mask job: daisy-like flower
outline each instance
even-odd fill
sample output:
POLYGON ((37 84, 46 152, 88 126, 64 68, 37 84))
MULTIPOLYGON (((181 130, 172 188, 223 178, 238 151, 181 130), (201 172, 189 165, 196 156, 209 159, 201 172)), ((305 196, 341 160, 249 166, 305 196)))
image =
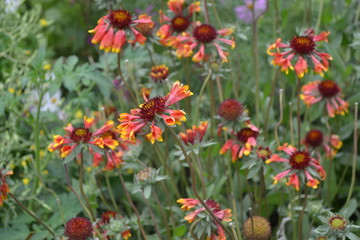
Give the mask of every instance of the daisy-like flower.
POLYGON ((88 32, 95 34, 92 39, 92 43, 96 44, 100 43, 100 50, 104 50, 107 52, 111 51, 118 53, 122 50, 121 49, 126 42, 133 44, 137 42, 141 44, 145 44, 146 38, 136 29, 138 24, 142 29, 146 26, 150 28, 154 27, 154 23, 151 19, 151 16, 144 15, 140 15, 138 19, 134 19, 132 15, 129 11, 122 9, 112 10, 109 13, 109 14, 99 19, 98 24, 95 28, 88 32), (127 40, 127 31, 131 31, 134 36, 134 40, 127 40))
POLYGON ((274 56, 272 63, 281 67, 281 70, 287 74, 288 74, 289 70, 294 70, 298 77, 301 78, 308 72, 309 65, 313 66, 314 72, 323 76, 323 72, 328 70, 329 64, 328 60, 332 60, 332 58, 329 54, 316 51, 316 42, 324 41, 327 42, 328 40, 327 38, 330 32, 322 32, 318 35, 315 35, 313 29, 309 29, 305 31, 304 35, 294 36, 289 43, 283 43, 281 38, 278 38, 275 43, 270 45, 267 50, 269 55, 274 56), (292 62, 296 62, 293 67, 292 62), (277 51, 273 52, 274 48, 277 51), (282 53, 280 49, 284 50, 282 53))
POLYGON ((187 128, 186 133, 180 132, 180 137, 184 143, 184 144, 189 145, 193 145, 199 143, 201 143, 206 132, 208 126, 208 122, 204 122, 202 121, 199 126, 193 126, 192 129, 188 129, 187 128))
POLYGON ((258 19, 260 16, 264 14, 267 8, 267 0, 244 0, 242 1, 246 4, 244 5, 238 6, 234 8, 237 18, 245 22, 246 23, 250 23, 254 20, 258 19))
POLYGON ((128 113, 122 113, 119 118, 120 124, 117 128, 118 132, 122 135, 119 137, 123 140, 129 140, 132 142, 136 142, 136 134, 144 134, 148 133, 146 136, 151 143, 155 143, 155 140, 163 142, 162 135, 163 130, 158 126, 162 119, 167 126, 172 126, 176 124, 181 125, 181 121, 186 121, 185 112, 181 110, 175 110, 169 109, 170 106, 179 101, 193 94, 187 85, 183 85, 177 80, 173 85, 169 93, 164 97, 160 97, 160 96, 148 99, 144 96, 145 103, 141 104, 138 109, 133 109, 128 113))
POLYGON ((274 154, 264 163, 268 164, 272 162, 286 162, 286 170, 276 175, 273 179, 275 184, 280 180, 289 175, 289 180, 287 183, 288 186, 292 186, 298 191, 300 188, 300 182, 299 178, 303 175, 306 177, 307 181, 306 185, 315 189, 317 189, 319 183, 318 177, 322 180, 326 179, 326 174, 323 168, 316 159, 312 158, 307 151, 301 151, 291 145, 285 144, 282 146, 278 147, 278 149, 286 153, 290 158, 284 158, 277 154, 274 154), (318 172, 318 176, 312 176, 313 172, 318 172))
POLYGON ((48 149, 51 153, 55 150, 60 149, 61 157, 64 158, 68 155, 81 144, 87 144, 91 149, 91 146, 96 146, 102 148, 107 147, 111 149, 115 149, 118 145, 118 141, 117 141, 110 136, 102 135, 106 132, 113 128, 115 122, 111 121, 106 122, 103 126, 94 132, 90 132, 90 128, 94 123, 95 119, 84 116, 84 123, 82 127, 73 127, 72 124, 68 124, 64 129, 67 133, 63 136, 59 135, 53 135, 53 141, 48 147, 48 149))
POLYGON ((313 130, 308 131, 305 138, 301 142, 308 148, 314 148, 314 149, 321 146, 324 150, 327 158, 333 158, 336 154, 338 150, 342 147, 342 141, 340 140, 338 135, 324 136, 324 135, 320 130, 316 129, 311 129, 313 130))
POLYGON ((177 47, 176 54, 178 58, 189 57, 193 55, 193 50, 198 47, 198 52, 191 58, 195 62, 199 62, 205 60, 205 53, 206 45, 208 48, 210 44, 214 45, 219 55, 223 62, 227 62, 228 60, 227 58, 228 52, 223 51, 222 47, 219 44, 220 42, 229 45, 232 49, 235 48, 235 41, 230 39, 222 38, 223 37, 231 35, 233 33, 233 29, 229 28, 225 29, 217 30, 212 26, 208 24, 202 24, 198 22, 193 30, 191 36, 189 33, 185 32, 177 38, 181 42, 177 47))
POLYGON ((7 181, 6 177, 13 174, 13 172, 12 171, 8 171, 4 169, 0 169, 0 208, 3 204, 3 200, 6 200, 7 198, 7 193, 11 191, 10 190, 7 181))
POLYGON ((160 11, 160 22, 167 22, 161 26, 157 33, 160 39, 160 43, 166 46, 171 46, 176 45, 177 41, 177 36, 188 29, 191 24, 191 18, 194 12, 201 12, 200 5, 200 1, 195 2, 191 3, 185 10, 185 0, 169 0, 167 4, 169 8, 173 13, 174 16, 172 18, 165 15, 164 13, 160 11))
POLYGON ((70 240, 85 240, 92 236, 92 233, 93 229, 92 224, 89 219, 88 219, 84 217, 77 217, 70 219, 67 223, 66 222, 64 235, 70 240))
POLYGON ((248 122, 246 128, 243 128, 239 131, 233 134, 237 138, 235 139, 231 139, 227 140, 223 147, 219 150, 221 155, 225 153, 230 150, 231 150, 232 156, 232 162, 234 163, 237 159, 242 158, 243 155, 249 155, 251 151, 257 144, 257 143, 256 139, 259 133, 259 129, 255 126, 248 122))
POLYGON ((164 65, 157 65, 152 67, 151 69, 150 76, 154 82, 158 83, 158 82, 160 83, 167 79, 167 78, 169 74, 169 69, 166 65, 162 64, 164 65))
POLYGON ((302 92, 300 95, 300 97, 308 107, 324 99, 326 102, 326 107, 329 117, 335 117, 335 115, 345 115, 348 111, 348 104, 342 97, 341 90, 337 83, 331 80, 327 80, 321 81, 317 80, 309 83, 303 86, 302 87, 302 92))
MULTIPOLYGON (((191 211, 194 207, 194 211, 193 211, 184 217, 184 219, 188 221, 190 223, 194 222, 199 213, 206 212, 206 211, 205 207, 201 205, 200 201, 196 199, 186 198, 182 198, 177 200, 178 203, 182 204, 181 210, 186 211, 191 211)), ((216 202, 212 200, 206 200, 205 202, 209 207, 217 218, 221 221, 230 222, 232 216, 231 209, 221 209, 219 204, 216 202)), ((220 225, 219 225, 214 221, 212 222, 216 225, 216 229, 217 235, 211 234, 212 235, 207 238, 213 239, 226 240, 226 237, 224 231, 220 225)))

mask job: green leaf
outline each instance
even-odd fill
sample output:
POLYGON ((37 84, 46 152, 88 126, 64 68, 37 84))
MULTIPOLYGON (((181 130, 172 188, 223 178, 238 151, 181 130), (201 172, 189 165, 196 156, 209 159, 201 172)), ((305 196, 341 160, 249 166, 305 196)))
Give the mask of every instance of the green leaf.
POLYGON ((146 187, 145 185, 144 192, 144 196, 147 200, 151 195, 151 191, 152 187, 151 185, 147 185, 146 187))
POLYGON ((64 162, 64 164, 66 164, 70 162, 75 159, 78 154, 80 153, 83 146, 84 145, 80 144, 76 147, 75 146, 75 150, 74 148, 73 150, 69 155, 65 157, 64 162))
POLYGON ((187 230, 186 225, 181 225, 177 227, 176 227, 174 231, 174 236, 179 237, 180 237, 184 236, 187 230))
POLYGON ((351 232, 347 232, 346 234, 346 238, 347 237, 351 240, 360 240, 360 238, 356 236, 356 235, 351 232))
POLYGON ((261 165, 259 164, 255 166, 256 167, 251 168, 249 172, 248 171, 247 179, 250 179, 256 175, 259 171, 261 167, 261 165))

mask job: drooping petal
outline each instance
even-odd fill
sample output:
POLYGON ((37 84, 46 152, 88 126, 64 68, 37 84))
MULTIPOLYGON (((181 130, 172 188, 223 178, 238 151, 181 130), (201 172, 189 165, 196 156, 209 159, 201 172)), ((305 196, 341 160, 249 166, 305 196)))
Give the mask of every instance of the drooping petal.
POLYGON ((294 67, 296 73, 299 78, 303 78, 304 74, 308 72, 308 66, 306 61, 301 55, 300 57, 299 55, 298 60, 294 67))
POLYGON ((122 50, 121 49, 126 42, 126 35, 125 31, 121 30, 118 30, 115 35, 114 38, 114 42, 112 48, 112 52, 118 53, 122 50))
POLYGON ((162 135, 162 130, 161 128, 156 126, 153 123, 150 127, 151 131, 147 136, 148 140, 149 139, 152 144, 154 144, 156 140, 161 142, 162 140, 163 142, 162 135))
POLYGON ((171 92, 166 95, 167 102, 166 107, 170 106, 179 101, 189 96, 193 95, 193 94, 189 89, 189 87, 190 86, 181 84, 179 81, 176 81, 173 85, 171 90, 169 91, 171 92))

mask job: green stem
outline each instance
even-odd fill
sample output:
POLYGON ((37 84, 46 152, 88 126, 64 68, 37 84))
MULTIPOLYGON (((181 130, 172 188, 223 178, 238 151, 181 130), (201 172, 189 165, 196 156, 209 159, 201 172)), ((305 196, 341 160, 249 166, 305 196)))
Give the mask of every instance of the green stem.
POLYGON ((300 110, 300 92, 301 90, 300 91, 301 84, 300 86, 301 82, 300 84, 301 79, 299 78, 298 77, 297 84, 297 117, 298 133, 298 149, 300 149, 301 143, 301 127, 300 110))
POLYGON ((322 15, 323 10, 324 0, 320 0, 319 6, 318 9, 318 16, 316 25, 315 29, 315 33, 316 31, 317 33, 320 26, 322 15))
POLYGON ((207 0, 203 0, 204 4, 205 18, 205 22, 206 24, 210 24, 209 11, 208 12, 207 0))
POLYGON ((196 179, 195 175, 194 168, 188 155, 183 145, 172 128, 168 127, 169 130, 173 136, 173 137, 181 149, 187 162, 190 170, 192 182, 192 188, 193 192, 202 205, 207 211, 216 223, 219 225, 227 232, 231 239, 235 239, 234 238, 231 231, 227 228, 224 225, 219 219, 212 211, 208 205, 204 202, 198 193, 196 187, 196 179))
POLYGON ((256 119, 256 123, 259 128, 260 125, 260 109, 259 105, 260 99, 259 81, 260 76, 259 73, 259 69, 258 42, 258 38, 257 21, 255 18, 254 8, 251 10, 253 11, 252 32, 253 38, 252 45, 252 49, 254 65, 255 86, 255 99, 256 119))
POLYGON ((211 71, 210 69, 209 72, 205 80, 204 81, 200 91, 197 103, 197 110, 195 120, 195 124, 198 125, 199 115, 200 110, 199 108, 201 100, 201 98, 205 89, 205 87, 208 81, 210 80, 212 72, 211 71))
MULTIPOLYGON (((157 208, 160 212, 161 216, 162 215, 164 223, 165 223, 165 225, 167 232, 167 239, 171 239, 171 233, 167 218, 166 213, 165 213, 163 205, 161 204, 158 197, 156 193, 157 192, 153 190, 153 187, 152 190, 152 194, 154 197, 158 207, 157 208)), ((171 208, 170 211, 171 213, 171 208)))
POLYGON ((239 238, 239 240, 242 240, 242 237, 240 229, 238 222, 237 212, 236 201, 233 193, 231 193, 232 206, 233 212, 233 216, 234 222, 236 229, 236 234, 235 234, 233 229, 233 233, 234 237, 235 235, 235 240, 237 240, 237 235, 239 238))
POLYGON ((26 208, 26 206, 21 203, 11 192, 10 192, 6 194, 12 197, 15 202, 27 213, 32 217, 40 224, 46 228, 53 237, 57 236, 56 235, 54 231, 44 222, 31 211, 30 210, 26 208))
POLYGON ((280 141, 278 135, 278 129, 281 124, 283 120, 283 89, 280 89, 279 92, 279 101, 280 115, 279 120, 275 127, 274 132, 276 141, 278 146, 280 146, 280 141))
POLYGON ((113 205, 113 206, 118 213, 119 211, 118 206, 117 206, 114 195, 112 189, 109 179, 108 173, 107 175, 106 173, 105 178, 107 187, 111 201, 113 205))
POLYGON ((83 188, 84 170, 84 164, 82 151, 81 150, 80 157, 80 165, 79 182, 79 186, 80 192, 87 205, 89 211, 91 215, 91 218, 92 222, 95 222, 95 219, 94 214, 93 214, 91 205, 85 193, 83 188))
POLYGON ((145 204, 149 210, 150 216, 154 225, 154 228, 157 235, 160 240, 162 240, 162 237, 159 231, 159 228, 156 220, 152 210, 148 201, 145 197, 144 193, 145 192, 141 191, 141 194, 145 203, 145 204))
POLYGON ((294 133, 293 128, 292 113, 292 106, 293 106, 292 102, 289 102, 289 121, 290 133, 291 145, 295 146, 294 145, 294 133))
POLYGON ((358 126, 357 128, 358 118, 358 104, 357 102, 353 105, 355 105, 355 109, 354 128, 354 132, 353 145, 354 143, 353 149, 354 151, 353 156, 352 173, 352 177, 350 187, 345 205, 347 208, 348 206, 354 189, 356 178, 356 171, 357 153, 357 144, 358 136, 357 132, 358 126))
POLYGON ((120 54, 122 53, 118 53, 117 58, 117 69, 118 73, 120 76, 122 81, 125 85, 128 91, 129 92, 133 102, 134 102, 135 105, 139 105, 139 101, 138 103, 137 99, 134 94, 130 86, 127 82, 123 75, 121 68, 121 64, 120 59, 121 61, 121 56, 120 54))
POLYGON ((308 192, 308 188, 306 186, 305 189, 305 193, 303 201, 303 205, 302 210, 299 217, 298 226, 298 239, 303 239, 302 236, 303 219, 304 214, 305 212, 307 201, 308 192))

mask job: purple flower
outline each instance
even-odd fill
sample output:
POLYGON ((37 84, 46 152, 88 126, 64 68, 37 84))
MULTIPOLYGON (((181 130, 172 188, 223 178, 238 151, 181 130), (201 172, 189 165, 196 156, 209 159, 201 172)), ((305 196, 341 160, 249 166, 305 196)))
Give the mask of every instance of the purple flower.
POLYGON ((262 15, 264 14, 267 8, 267 0, 243 0, 245 4, 245 5, 238 6, 234 9, 238 19, 242 20, 246 23, 250 23, 254 20, 252 19, 257 19, 262 15), (255 18, 253 18, 253 13, 255 13, 255 18))

